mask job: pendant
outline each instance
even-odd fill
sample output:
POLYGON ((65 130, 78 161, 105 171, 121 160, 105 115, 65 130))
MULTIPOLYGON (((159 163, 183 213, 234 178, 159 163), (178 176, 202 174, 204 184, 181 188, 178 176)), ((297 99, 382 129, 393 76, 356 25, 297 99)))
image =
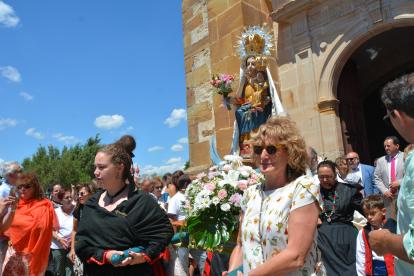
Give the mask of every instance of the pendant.
POLYGON ((113 198, 110 198, 109 201, 110 204, 114 203, 113 202, 113 198))
POLYGON ((329 216, 327 219, 327 222, 331 222, 331 218, 329 216))

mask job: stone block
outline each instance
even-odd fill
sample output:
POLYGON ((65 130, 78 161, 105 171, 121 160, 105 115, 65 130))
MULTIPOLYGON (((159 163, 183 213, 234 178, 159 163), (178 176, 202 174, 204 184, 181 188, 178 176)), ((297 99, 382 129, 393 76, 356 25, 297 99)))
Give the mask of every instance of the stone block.
POLYGON ((192 71, 192 70, 194 63, 194 57, 191 57, 185 60, 185 73, 187 73, 191 71, 192 71))
POLYGON ((235 117, 234 106, 232 106, 232 109, 229 113, 229 122, 230 126, 234 126, 234 123, 236 119, 235 117))
POLYGON ((221 105, 223 106, 217 107, 219 108, 214 109, 215 128, 217 130, 230 127, 229 120, 229 113, 230 113, 225 106, 221 105))
POLYGON ((241 4, 237 4, 223 13, 218 16, 217 19, 217 23, 219 27, 219 39, 220 39, 231 33, 234 30, 243 25, 243 17, 244 15, 242 13, 241 4))
MULTIPOLYGON (((327 151, 332 151, 336 150, 336 146, 335 148, 336 142, 336 136, 335 129, 333 128, 324 128, 326 129, 322 129, 322 134, 324 149, 325 153, 327 151)), ((333 115, 327 115, 330 116, 335 116, 333 115)))
POLYGON ((236 4, 240 3, 242 0, 228 0, 229 6, 230 7, 231 7, 236 4))
POLYGON ((210 79, 210 75, 208 66, 206 64, 202 66, 201 66, 186 74, 186 86, 187 88, 191 88, 204 83, 208 82, 210 79))
POLYGON ((262 10, 261 0, 244 0, 241 2, 248 4, 252 6, 256 9, 260 11, 262 10))
POLYGON ((214 91, 213 86, 208 82, 206 82, 199 85, 194 88, 195 92, 195 99, 197 104, 205 101, 212 102, 212 98, 213 92, 214 91))
POLYGON ((216 143, 217 149, 231 148, 232 140, 233 133, 234 129, 232 126, 231 128, 221 129, 217 131, 216 132, 216 143))
POLYGON ((191 45, 192 44, 191 37, 191 33, 188 34, 183 37, 183 39, 184 49, 191 45))
POLYGON ((184 47, 184 58, 186 59, 204 50, 209 47, 209 40, 208 36, 203 38, 197 42, 187 47, 184 47))
POLYGON ((198 0, 183 0, 182 3, 182 11, 183 13, 190 8, 195 4, 200 1, 198 0))
POLYGON ((296 100, 296 98, 293 91, 290 89, 286 89, 288 90, 282 90, 281 93, 281 101, 283 106, 285 110, 290 110, 298 108, 298 103, 296 100))
POLYGON ((208 164, 211 162, 210 151, 210 141, 203 141, 203 142, 192 144, 189 145, 189 153, 192 166, 198 166, 206 164, 208 164))
POLYGON ((234 53, 234 49, 232 43, 231 35, 228 35, 228 36, 221 38, 217 41, 214 43, 210 45, 210 49, 211 63, 213 64, 225 58, 226 57, 230 56, 234 53))
POLYGON ((208 37, 208 28, 207 19, 205 23, 203 21, 203 24, 196 28, 192 31, 191 32, 192 43, 195 43, 205 37, 208 37))
POLYGON ((206 49, 194 55, 194 60, 193 69, 195 69, 202 66, 203 65, 208 65, 210 62, 210 53, 209 49, 206 49))
POLYGON ((209 36, 209 40, 210 44, 218 40, 218 30, 217 21, 215 17, 214 19, 209 21, 208 26, 209 36))
POLYGON ((189 144, 191 144, 198 143, 199 141, 198 128, 198 124, 194 124, 196 125, 188 126, 188 134, 189 144))
POLYGON ((263 23, 261 22, 260 21, 260 14, 261 12, 249 5, 244 2, 241 3, 242 16, 243 24, 246 26, 252 26, 257 25, 263 23))
POLYGON ((206 121, 198 124, 198 128, 199 142, 208 140, 209 142, 211 139, 210 135, 211 137, 214 133, 215 129, 215 123, 213 119, 206 121))
POLYGON ((194 89, 190 88, 192 89, 187 89, 186 93, 186 97, 187 107, 189 107, 195 104, 195 93, 194 89))
POLYGON ((202 13, 199 13, 192 19, 187 22, 183 23, 183 35, 185 35, 189 33, 193 30, 199 26, 203 23, 203 18, 202 13))
POLYGON ((182 16, 182 20, 184 24, 186 22, 193 17, 193 9, 192 7, 183 12, 182 16))
POLYGON ((207 6, 208 18, 211 19, 215 17, 223 12, 228 9, 228 5, 227 1, 219 0, 212 0, 207 3, 207 6))
POLYGON ((188 118, 188 126, 192 126, 212 119, 212 113, 211 104, 208 102, 202 102, 204 103, 196 104, 188 108, 187 116, 188 118))
POLYGON ((217 152, 219 156, 222 159, 220 160, 224 160, 224 156, 229 155, 230 155, 231 149, 232 148, 224 148, 226 149, 221 149, 217 150, 217 152))
POLYGON ((273 12, 273 8, 272 4, 270 0, 261 0, 261 9, 264 13, 269 14, 273 12))

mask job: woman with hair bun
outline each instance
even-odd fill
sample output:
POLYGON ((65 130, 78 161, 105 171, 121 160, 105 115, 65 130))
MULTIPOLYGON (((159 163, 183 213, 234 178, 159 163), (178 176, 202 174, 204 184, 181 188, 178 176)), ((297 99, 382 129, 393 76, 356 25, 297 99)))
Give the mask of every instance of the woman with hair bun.
POLYGON ((150 195, 141 190, 134 191, 134 185, 128 185, 124 182, 134 183, 130 170, 132 163, 133 151, 136 145, 135 140, 132 136, 125 135, 114 144, 107 145, 100 149, 95 158, 95 175, 99 184, 103 189, 90 197, 84 206, 81 220, 75 238, 75 252, 84 264, 84 276, 101 275, 162 275, 163 268, 159 261, 160 256, 169 244, 174 232, 166 213, 162 210, 150 195), (111 259, 114 254, 124 255, 122 251, 130 249, 141 245, 145 250, 140 253, 128 252, 132 257, 127 258, 117 265, 112 264, 111 259))

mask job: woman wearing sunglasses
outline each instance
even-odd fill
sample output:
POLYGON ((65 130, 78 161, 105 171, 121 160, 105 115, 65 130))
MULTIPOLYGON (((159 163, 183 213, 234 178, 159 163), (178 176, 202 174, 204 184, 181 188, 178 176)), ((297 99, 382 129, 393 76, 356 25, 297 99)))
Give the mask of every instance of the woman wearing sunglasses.
POLYGON ((94 179, 90 182, 85 182, 78 184, 76 188, 77 194, 77 203, 75 209, 73 213, 73 226, 71 238, 71 246, 70 259, 74 264, 73 268, 75 276, 79 276, 83 275, 83 264, 80 260, 75 253, 75 238, 81 218, 83 209, 86 202, 92 195, 96 193, 97 189, 97 184, 94 183, 94 179))
POLYGON ((345 276, 356 275, 356 236, 353 228, 352 221, 354 217, 354 211, 357 211, 363 215, 363 211, 360 205, 363 197, 360 191, 364 188, 357 183, 346 182, 342 183, 337 181, 336 164, 331 161, 323 161, 318 166, 318 176, 320 183, 320 192, 322 199, 323 212, 319 215, 318 238, 318 246, 322 254, 322 260, 326 268, 328 275, 338 275, 345 276))
POLYGON ((48 260, 53 229, 59 230, 59 225, 55 211, 51 202, 45 198, 45 194, 35 173, 30 173, 23 173, 19 175, 19 180, 17 186, 20 195, 19 202, 16 209, 11 209, 11 212, 15 212, 14 219, 10 227, 6 232, 10 237, 10 244, 4 262, 2 275, 9 276, 19 275, 26 276, 43 276, 48 265, 48 260))
POLYGON ((159 205, 164 209, 164 198, 161 192, 163 188, 162 181, 159 177, 154 177, 153 180, 153 186, 151 192, 152 195, 156 198, 159 205))
MULTIPOLYGON (((285 117, 275 116, 269 118, 265 124, 260 126, 257 133, 252 138, 252 157, 265 177, 266 181, 245 190, 241 203, 240 225, 237 245, 233 251, 229 265, 229 271, 233 270, 243 264, 243 273, 250 276, 279 275, 313 275, 318 257, 317 250, 317 219, 320 212, 318 186, 311 177, 301 176, 305 173, 307 158, 306 145, 297 128, 296 124, 285 117)), ((227 276, 227 271, 222 274, 227 276)), ((243 275, 239 271, 237 275, 243 275)))
POLYGON ((60 208, 55 209, 59 223, 60 227, 58 231, 53 231, 53 237, 51 247, 51 253, 53 261, 55 265, 56 271, 56 276, 64 275, 69 276, 73 275, 73 264, 69 258, 69 254, 71 250, 71 235, 73 227, 73 211, 75 206, 72 203, 72 195, 70 190, 66 188, 59 190, 58 196, 57 195, 62 205, 60 208))

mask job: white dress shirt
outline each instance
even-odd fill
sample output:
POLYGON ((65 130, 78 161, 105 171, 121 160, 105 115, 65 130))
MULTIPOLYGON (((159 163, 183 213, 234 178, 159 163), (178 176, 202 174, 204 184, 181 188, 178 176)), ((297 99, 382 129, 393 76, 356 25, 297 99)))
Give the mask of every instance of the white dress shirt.
MULTIPOLYGON (((361 229, 358 234, 357 241, 356 263, 357 275, 360 276, 366 276, 365 271, 365 245, 363 235, 363 229, 361 229)), ((378 256, 373 250, 372 252, 372 260, 382 261, 385 262, 384 257, 380 256, 378 256)), ((374 229, 371 225, 371 231, 375 230, 374 229)), ((382 230, 382 228, 381 228, 377 230, 382 230)))
MULTIPOLYGON (((392 157, 388 155, 387 154, 386 158, 388 165, 388 171, 389 183, 393 182, 392 181, 391 176, 391 167, 392 157)), ((397 170, 397 165, 399 153, 398 153, 394 156, 395 158, 395 164, 394 162, 395 168, 395 175, 397 171, 396 168, 397 170)), ((396 194, 397 196, 398 194, 398 188, 396 194)), ((391 188, 388 189, 391 191, 391 188)), ((400 183, 399 183, 400 185, 402 184, 400 183)))

